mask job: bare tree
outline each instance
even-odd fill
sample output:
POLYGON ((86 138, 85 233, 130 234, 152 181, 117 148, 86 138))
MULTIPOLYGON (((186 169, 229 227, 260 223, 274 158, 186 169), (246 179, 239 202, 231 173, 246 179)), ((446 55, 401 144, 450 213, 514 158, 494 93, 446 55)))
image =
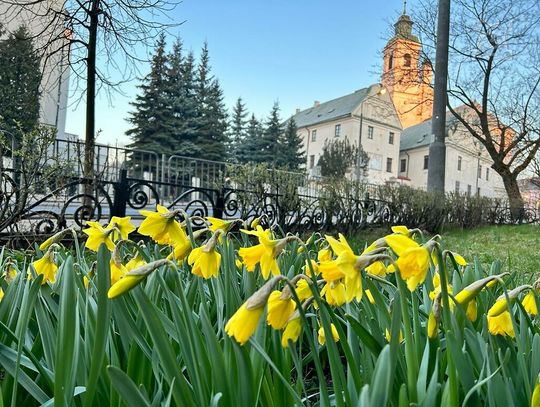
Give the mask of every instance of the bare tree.
MULTIPOLYGON (((452 6, 449 60, 448 109, 472 136, 482 144, 493 161, 492 167, 502 178, 514 218, 519 219, 523 211, 524 203, 519 190, 517 178, 531 163, 540 148, 540 50, 539 46, 540 20, 540 2, 533 0, 453 0, 452 6)), ((414 18, 421 35, 425 53, 433 53, 435 41, 436 0, 420 0, 414 18)))
POLYGON ((146 55, 140 56, 140 49, 151 45, 159 33, 175 25, 168 17, 169 13, 179 4, 181 0, 2 0, 6 15, 13 16, 17 14, 33 20, 35 28, 34 35, 41 47, 45 61, 54 57, 58 54, 69 52, 69 68, 82 97, 86 99, 86 118, 84 164, 84 176, 93 177, 94 148, 96 131, 95 126, 95 100, 97 92, 100 88, 114 89, 123 82, 133 79, 137 73, 137 63, 148 59, 146 55), (114 79, 119 74, 121 80, 114 79))

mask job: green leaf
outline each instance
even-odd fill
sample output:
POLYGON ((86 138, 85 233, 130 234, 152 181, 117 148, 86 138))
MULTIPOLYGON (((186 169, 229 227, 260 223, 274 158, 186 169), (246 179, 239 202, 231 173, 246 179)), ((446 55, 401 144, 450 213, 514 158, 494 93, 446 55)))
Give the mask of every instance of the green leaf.
POLYGON ((127 374, 118 368, 113 366, 108 366, 107 369, 109 376, 114 387, 126 404, 128 406, 134 406, 149 407, 150 403, 127 374))

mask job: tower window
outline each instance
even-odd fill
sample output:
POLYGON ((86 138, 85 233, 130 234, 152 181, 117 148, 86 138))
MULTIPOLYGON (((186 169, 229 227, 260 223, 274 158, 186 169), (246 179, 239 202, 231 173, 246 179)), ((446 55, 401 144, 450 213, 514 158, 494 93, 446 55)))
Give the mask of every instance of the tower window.
POLYGON ((392 69, 393 67, 393 54, 390 54, 389 59, 388 65, 388 69, 392 69))
POLYGON ((404 67, 410 67, 411 65, 411 55, 409 54, 405 54, 404 57, 404 67))

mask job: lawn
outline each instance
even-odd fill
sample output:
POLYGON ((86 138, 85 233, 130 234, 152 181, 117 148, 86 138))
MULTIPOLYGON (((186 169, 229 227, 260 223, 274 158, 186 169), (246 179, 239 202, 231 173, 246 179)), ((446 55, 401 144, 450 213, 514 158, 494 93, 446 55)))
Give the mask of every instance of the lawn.
MULTIPOLYGON (((502 271, 509 271, 516 276, 517 281, 524 283, 531 283, 540 277, 540 225, 519 225, 513 226, 505 225, 503 226, 488 226, 471 229, 462 229, 454 228, 445 230, 441 233, 443 246, 461 254, 470 261, 477 257, 484 268, 488 267, 497 259, 503 262, 502 271)), ((354 243, 358 247, 363 246, 366 242, 370 242, 384 234, 391 231, 386 229, 373 229, 359 232, 354 243)))

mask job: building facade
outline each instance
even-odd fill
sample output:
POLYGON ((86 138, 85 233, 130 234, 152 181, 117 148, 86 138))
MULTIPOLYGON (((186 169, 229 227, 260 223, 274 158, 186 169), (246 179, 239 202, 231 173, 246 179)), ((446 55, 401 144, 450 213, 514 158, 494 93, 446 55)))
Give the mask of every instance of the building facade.
POLYGON ((306 167, 310 176, 320 176, 319 159, 322 155, 325 144, 334 140, 348 139, 351 144, 360 145, 370 158, 366 176, 353 167, 348 174, 349 178, 380 184, 387 182, 397 181, 398 171, 397 162, 399 155, 401 128, 400 122, 392 101, 386 89, 380 85, 376 84, 345 96, 322 103, 316 101, 312 107, 296 113, 293 117, 298 128, 298 132, 304 141, 304 148, 307 158, 306 167))
MULTIPOLYGON (((492 160, 483 146, 479 143, 473 140, 469 133, 448 112, 447 121, 445 175, 445 191, 470 195, 475 195, 491 197, 502 197, 506 194, 501 177, 491 168, 492 160)), ((421 123, 403 130, 401 139, 399 163, 399 178, 402 183, 421 189, 427 189, 427 177, 429 158, 429 147, 433 138, 431 130, 432 120, 427 120, 421 123)))
MULTIPOLYGON (((4 32, 4 38, 17 30, 21 25, 25 26, 33 37, 34 46, 42 56, 41 60, 42 70, 40 109, 40 123, 57 128, 57 138, 64 138, 67 111, 69 76, 69 50, 70 32, 62 25, 47 17, 48 2, 38 2, 25 4, 24 7, 15 5, 11 3, 0 2, 0 11, 1 21, 4 32)), ((50 0, 54 3, 62 4, 61 0, 50 0)))

